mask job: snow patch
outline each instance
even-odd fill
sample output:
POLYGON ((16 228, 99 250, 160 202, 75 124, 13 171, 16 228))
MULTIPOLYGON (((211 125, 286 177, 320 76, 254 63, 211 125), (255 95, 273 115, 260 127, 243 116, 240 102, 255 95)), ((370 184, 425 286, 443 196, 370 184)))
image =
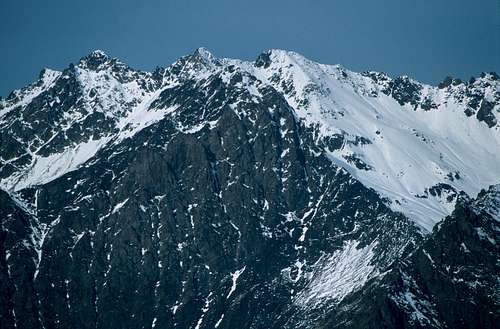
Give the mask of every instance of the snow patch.
POLYGON ((359 242, 350 240, 346 242, 341 250, 335 252, 331 255, 321 257, 315 265, 315 270, 310 281, 307 285, 297 296, 294 302, 301 307, 317 307, 327 302, 339 302, 348 295, 353 292, 362 287, 367 281, 378 273, 374 266, 370 263, 373 257, 373 250, 376 245, 376 242, 362 248, 358 249, 359 242))
POLYGON ((38 185, 45 184, 67 173, 77 169, 79 166, 94 156, 101 147, 106 144, 109 138, 104 138, 97 140, 91 140, 82 143, 73 148, 69 147, 60 153, 52 154, 46 157, 35 155, 29 168, 25 171, 17 172, 7 178, 0 180, 0 187, 6 190, 18 191, 25 188, 38 185))
POLYGON ((111 213, 113 214, 116 213, 128 202, 129 198, 128 198, 122 202, 118 203, 113 209, 111 213))
POLYGON ((40 79, 35 83, 23 89, 13 91, 17 98, 18 98, 15 102, 10 104, 7 101, 7 106, 0 110, 0 119, 6 114, 16 107, 25 107, 32 102, 32 100, 48 89, 54 85, 57 80, 61 75, 61 72, 45 68, 42 72, 40 79))
POLYGON ((232 286, 227 296, 226 295, 226 299, 230 299, 229 298, 233 293, 236 289, 237 285, 237 281, 241 274, 245 271, 246 267, 247 266, 243 267, 243 268, 232 273, 231 272, 232 280, 232 286))

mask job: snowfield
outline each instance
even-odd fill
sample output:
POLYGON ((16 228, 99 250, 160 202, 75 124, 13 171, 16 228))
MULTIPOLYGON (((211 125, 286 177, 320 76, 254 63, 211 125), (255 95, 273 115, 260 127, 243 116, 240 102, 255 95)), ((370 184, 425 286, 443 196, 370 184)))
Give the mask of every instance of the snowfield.
MULTIPOLYGON (((481 189, 500 182, 500 129, 498 125, 490 129, 486 124, 464 114, 466 105, 455 96, 460 93, 460 85, 444 89, 421 84, 422 93, 436 104, 437 108, 426 111, 420 108, 415 110, 411 104, 401 105, 392 97, 380 92, 384 86, 373 81, 370 77, 347 70, 337 65, 332 66, 315 63, 296 53, 273 49, 270 53, 270 67, 256 67, 252 62, 228 61, 241 66, 263 81, 281 91, 299 118, 308 127, 318 127, 318 139, 339 134, 346 136, 341 148, 333 150, 325 147, 325 151, 333 162, 343 167, 364 184, 390 199, 393 210, 400 211, 412 219, 426 231, 431 231, 434 225, 453 210, 455 202, 454 198, 445 193, 433 195, 428 190, 441 183, 448 184, 457 191, 463 191, 474 198, 481 189), (359 168, 350 161, 353 157, 360 159, 370 170, 359 168), (365 138, 368 143, 355 143, 360 137, 365 138)), ((500 96, 500 84, 498 80, 485 88, 486 97, 492 99, 500 96)), ((500 122, 500 104, 496 103, 493 111, 500 122)))

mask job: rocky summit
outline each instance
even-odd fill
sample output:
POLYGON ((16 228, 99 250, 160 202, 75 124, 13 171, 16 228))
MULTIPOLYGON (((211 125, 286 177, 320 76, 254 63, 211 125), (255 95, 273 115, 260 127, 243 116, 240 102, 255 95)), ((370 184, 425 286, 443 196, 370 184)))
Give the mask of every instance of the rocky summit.
POLYGON ((44 68, 37 81, 0 99, 0 328, 221 328, 315 328, 500 328, 500 78, 494 73, 485 73, 466 82, 448 77, 435 88, 405 76, 393 78, 378 72, 355 73, 338 65, 321 65, 291 51, 271 50, 260 54, 254 62, 216 57, 203 47, 165 68, 145 73, 97 50, 60 72, 44 68))

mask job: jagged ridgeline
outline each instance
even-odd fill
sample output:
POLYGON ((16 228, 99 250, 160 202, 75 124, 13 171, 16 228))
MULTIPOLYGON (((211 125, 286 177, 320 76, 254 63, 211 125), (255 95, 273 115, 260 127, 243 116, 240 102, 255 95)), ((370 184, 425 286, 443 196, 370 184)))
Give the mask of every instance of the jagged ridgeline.
POLYGON ((500 165, 500 80, 494 72, 464 82, 449 77, 435 88, 406 77, 393 78, 378 72, 355 73, 342 67, 315 63, 293 52, 273 50, 261 54, 254 62, 216 58, 202 47, 168 67, 149 72, 137 71, 97 50, 61 72, 44 69, 37 81, 0 101, 0 328, 463 328, 499 328, 500 318, 500 185, 500 165))

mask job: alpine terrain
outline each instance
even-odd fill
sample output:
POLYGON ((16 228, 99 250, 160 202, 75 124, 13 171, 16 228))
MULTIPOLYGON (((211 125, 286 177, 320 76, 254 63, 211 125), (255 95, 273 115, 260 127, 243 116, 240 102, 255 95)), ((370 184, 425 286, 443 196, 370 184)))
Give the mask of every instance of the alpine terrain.
POLYGON ((261 54, 252 62, 214 57, 204 47, 166 67, 145 73, 97 50, 60 72, 44 68, 36 82, 12 93, 0 103, 0 328, 192 328, 247 329, 310 328, 500 328, 500 78, 494 73, 485 73, 467 82, 448 77, 436 87, 424 84, 405 76, 394 78, 379 72, 356 73, 337 65, 321 65, 293 52, 272 49, 261 54))

